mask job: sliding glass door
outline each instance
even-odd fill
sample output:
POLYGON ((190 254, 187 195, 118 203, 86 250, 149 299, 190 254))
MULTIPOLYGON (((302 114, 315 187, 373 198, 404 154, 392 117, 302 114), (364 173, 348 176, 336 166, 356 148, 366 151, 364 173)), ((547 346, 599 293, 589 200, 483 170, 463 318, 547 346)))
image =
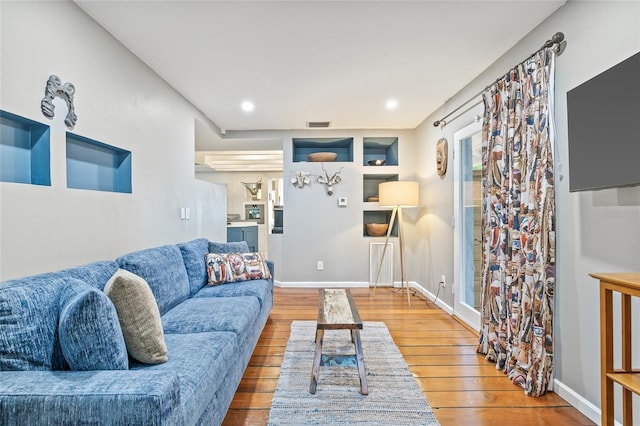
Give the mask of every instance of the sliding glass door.
POLYGON ((481 187, 482 183, 481 138, 481 122, 477 121, 455 133, 454 138, 454 157, 455 164, 454 171, 454 221, 455 225, 454 232, 455 273, 454 282, 454 314, 471 327, 479 330, 480 322, 481 288, 482 225, 481 220, 481 187))

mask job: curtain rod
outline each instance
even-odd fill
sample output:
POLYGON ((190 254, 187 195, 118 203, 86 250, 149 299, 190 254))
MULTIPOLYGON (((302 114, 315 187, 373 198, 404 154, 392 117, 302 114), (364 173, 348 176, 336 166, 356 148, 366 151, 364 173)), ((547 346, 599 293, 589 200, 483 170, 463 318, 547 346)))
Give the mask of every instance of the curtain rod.
MULTIPOLYGON (((445 126, 449 123, 445 120, 463 107, 482 94, 494 84, 501 80, 503 75, 492 83, 484 88, 479 92, 471 97, 455 109, 439 120, 435 121, 433 124, 434 127, 445 126)), ((525 62, 542 50, 553 46, 554 45, 560 45, 564 40, 564 35, 562 32, 558 32, 553 35, 551 39, 546 41, 542 47, 530 55, 518 64, 517 66, 525 62)), ((467 111, 478 104, 479 102, 471 106, 471 107, 455 117, 450 122, 454 120, 467 111)), ((557 53, 560 54, 561 50, 557 53)))

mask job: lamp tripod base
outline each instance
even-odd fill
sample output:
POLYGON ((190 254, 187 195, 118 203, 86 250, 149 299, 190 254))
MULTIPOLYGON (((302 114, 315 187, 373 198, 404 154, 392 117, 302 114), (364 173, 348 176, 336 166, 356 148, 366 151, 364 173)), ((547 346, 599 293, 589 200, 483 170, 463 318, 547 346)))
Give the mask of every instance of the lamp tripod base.
POLYGON ((390 223, 387 232, 384 246, 377 272, 372 295, 375 296, 375 291, 377 287, 380 273, 392 231, 397 216, 398 220, 398 232, 400 255, 401 283, 400 290, 401 294, 406 287, 408 305, 411 306, 411 293, 409 289, 408 283, 405 279, 404 266, 404 241, 403 228, 402 207, 394 207, 392 213, 390 223))

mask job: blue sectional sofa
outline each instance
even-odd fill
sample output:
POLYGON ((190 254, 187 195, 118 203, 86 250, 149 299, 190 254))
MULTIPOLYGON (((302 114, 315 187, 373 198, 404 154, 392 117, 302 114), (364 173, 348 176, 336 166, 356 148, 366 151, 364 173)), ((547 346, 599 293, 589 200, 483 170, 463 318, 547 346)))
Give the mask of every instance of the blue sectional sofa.
POLYGON ((81 424, 112 425, 216 425, 222 422, 273 306, 273 263, 266 262, 272 274, 270 279, 257 279, 214 286, 207 285, 207 271, 203 256, 210 251, 248 251, 245 245, 212 243, 203 238, 184 243, 153 248, 123 255, 114 261, 100 261, 66 270, 0 282, 0 425, 58 425, 81 424), (105 344, 100 336, 111 333, 119 343, 119 322, 113 319, 113 305, 103 293, 107 284, 121 268, 131 272, 147 281, 159 310, 168 361, 156 364, 144 364, 125 354, 123 360, 117 344, 105 344), (73 359, 68 355, 74 339, 88 331, 92 344, 77 353, 73 359), (81 368, 87 359, 93 367, 81 368))

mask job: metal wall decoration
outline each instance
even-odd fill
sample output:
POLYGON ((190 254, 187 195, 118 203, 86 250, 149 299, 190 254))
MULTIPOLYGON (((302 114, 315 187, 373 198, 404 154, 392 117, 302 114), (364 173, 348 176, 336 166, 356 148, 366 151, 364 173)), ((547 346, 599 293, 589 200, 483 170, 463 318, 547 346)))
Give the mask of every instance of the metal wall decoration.
POLYGON ((339 171, 335 173, 330 177, 323 165, 322 164, 322 169, 326 176, 318 176, 317 179, 318 182, 327 186, 327 192, 329 196, 333 195, 333 187, 337 184, 341 182, 341 178, 340 175, 343 168, 342 166, 339 171))
POLYGON ((441 138, 436 145, 436 168, 438 176, 443 176, 446 174, 448 159, 448 144, 446 138, 441 138))
POLYGON ((252 200, 256 201, 261 199, 261 188, 262 184, 261 179, 257 182, 253 183, 249 183, 241 182, 246 189, 248 190, 252 197, 252 200))
POLYGON ((306 186, 310 186, 311 183, 310 172, 300 171, 296 172, 294 172, 292 177, 291 178, 291 182, 294 186, 295 187, 301 189, 305 187, 306 186))
POLYGON ((63 99, 67 103, 68 111, 65 120, 64 119, 65 124, 69 129, 73 129, 77 121, 77 117, 73 103, 73 99, 75 92, 75 88, 73 84, 68 82, 63 84, 58 76, 51 74, 46 84, 45 95, 41 102, 41 109, 43 114, 48 118, 53 118, 54 116, 55 105, 53 103, 53 99, 57 96, 63 99))

